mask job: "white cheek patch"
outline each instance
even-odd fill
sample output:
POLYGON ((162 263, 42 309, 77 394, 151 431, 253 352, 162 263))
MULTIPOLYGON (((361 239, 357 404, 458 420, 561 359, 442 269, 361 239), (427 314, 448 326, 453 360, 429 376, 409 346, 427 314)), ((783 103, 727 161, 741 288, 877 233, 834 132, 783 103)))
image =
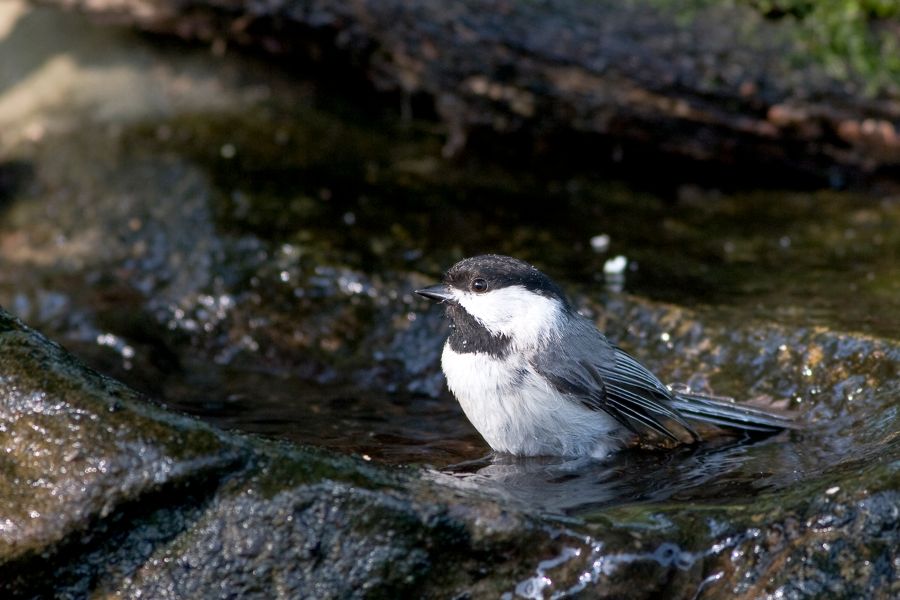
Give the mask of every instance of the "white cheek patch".
POLYGON ((493 290, 480 294, 464 291, 455 290, 456 300, 466 311, 492 333, 509 337, 516 345, 527 346, 541 343, 554 331, 558 328, 563 317, 562 307, 559 301, 530 291, 521 286, 516 285, 493 290))

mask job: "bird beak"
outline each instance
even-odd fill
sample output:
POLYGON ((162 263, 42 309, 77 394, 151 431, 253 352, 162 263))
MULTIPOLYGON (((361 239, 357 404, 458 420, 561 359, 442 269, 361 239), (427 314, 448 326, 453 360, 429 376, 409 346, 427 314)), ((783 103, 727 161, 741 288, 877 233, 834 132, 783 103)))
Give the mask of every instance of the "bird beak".
POLYGON ((438 302, 453 301, 454 295, 450 287, 444 284, 437 284, 426 288, 415 290, 415 293, 427 298, 438 302))

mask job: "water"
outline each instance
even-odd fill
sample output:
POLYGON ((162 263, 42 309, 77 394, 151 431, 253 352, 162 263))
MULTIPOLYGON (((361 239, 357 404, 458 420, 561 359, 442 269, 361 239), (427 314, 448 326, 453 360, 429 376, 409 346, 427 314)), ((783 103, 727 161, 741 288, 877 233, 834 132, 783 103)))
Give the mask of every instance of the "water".
MULTIPOLYGON (((213 58, 203 49, 176 48, 113 30, 98 30, 73 17, 38 11, 28 15, 28 27, 52 41, 59 30, 72 39, 107 40, 103 54, 79 45, 60 87, 84 91, 84 105, 40 108, 29 125, 14 115, 0 115, 6 136, 0 157, 0 302, 102 371, 116 376, 168 406, 230 428, 332 449, 389 465, 419 465, 447 485, 555 513, 588 517, 611 508, 672 503, 743 503, 767 493, 820 483, 896 460, 897 341, 900 337, 900 212, 897 190, 746 190, 705 187, 703 181, 668 181, 649 187, 653 164, 644 176, 567 166, 565 158, 506 164, 477 149, 456 162, 441 158, 442 137, 433 123, 400 120, 399 111, 371 109, 247 57, 213 58), (600 463, 492 457, 444 387, 436 369, 439 348, 446 331, 436 310, 409 293, 464 256, 487 251, 505 252, 533 262, 550 274, 621 343, 668 380, 792 408, 808 429, 759 440, 714 436, 701 446, 670 451, 632 450, 600 463), (604 262, 617 254, 629 258, 623 289, 639 299, 608 294, 601 277, 604 262), (596 253, 591 238, 609 235, 609 250, 596 253), (150 92, 137 96, 120 93, 135 85, 150 92)), ((22 73, 0 73, 0 95, 30 93, 22 73)), ((29 64, 36 82, 47 81, 44 56, 67 52, 56 45, 29 64)), ((30 48, 21 33, 8 38, 18 52, 30 48)))
POLYGON ((202 382, 196 377, 175 381, 163 394, 169 408, 198 414, 222 427, 287 439, 302 444, 322 446, 387 464, 428 464, 445 466, 485 455, 483 443, 469 426, 457 405, 444 399, 374 390, 362 396, 357 386, 316 384, 296 378, 230 369, 202 368, 202 382), (204 402, 197 401, 202 397, 210 398, 204 402))

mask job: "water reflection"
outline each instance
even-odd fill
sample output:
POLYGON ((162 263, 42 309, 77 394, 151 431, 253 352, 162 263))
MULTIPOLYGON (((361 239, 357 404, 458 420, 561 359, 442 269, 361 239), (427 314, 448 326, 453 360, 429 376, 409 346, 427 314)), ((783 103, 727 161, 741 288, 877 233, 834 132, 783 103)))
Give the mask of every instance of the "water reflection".
MULTIPOLYGON (((630 448, 604 460, 549 457, 522 458, 498 454, 485 454, 488 450, 451 397, 371 391, 363 396, 355 386, 312 384, 301 379, 222 368, 208 371, 206 379, 191 378, 186 388, 169 381, 164 392, 171 408, 188 411, 218 425, 332 449, 382 463, 400 465, 426 465, 425 476, 466 494, 488 495, 500 503, 560 515, 584 517, 608 507, 670 502, 694 504, 747 504, 762 493, 786 489, 806 481, 821 480, 821 492, 832 487, 845 473, 861 476, 896 454, 899 386, 889 382, 870 394, 865 405, 848 404, 843 408, 820 403, 815 409, 797 412, 804 429, 763 437, 725 432, 711 427, 703 433, 704 443, 661 449, 630 448), (228 388, 231 394, 223 396, 217 391, 228 388)), ((645 515, 641 527, 656 528, 670 525, 645 515)))
POLYGON ((166 381, 163 395, 169 408, 194 414, 223 428, 245 431, 331 449, 389 464, 427 464, 439 467, 477 457, 485 452, 483 443, 465 419, 457 403, 446 397, 437 398, 376 390, 362 396, 355 385, 312 383, 302 377, 286 376, 220 367, 204 369, 202 377, 179 377, 166 381))
POLYGON ((557 514, 576 515, 614 504, 626 504, 672 500, 701 502, 705 500, 725 501, 731 499, 751 497, 760 491, 782 482, 783 472, 772 463, 771 457, 776 454, 792 453, 782 445, 791 434, 784 433, 767 438, 755 438, 745 435, 735 438, 724 437, 711 442, 665 450, 627 450, 606 459, 545 457, 524 458, 495 454, 432 472, 434 479, 466 491, 491 494, 507 502, 557 514))
MULTIPOLYGON (((550 457, 520 458, 507 455, 493 454, 430 472, 429 477, 467 493, 486 494, 506 503, 560 515, 587 516, 593 511, 613 506, 672 502, 694 504, 748 504, 762 493, 786 489, 815 480, 823 493, 846 476, 866 478, 894 456, 900 443, 897 426, 899 410, 896 403, 900 390, 896 382, 878 389, 871 405, 851 415, 829 414, 824 420, 806 412, 798 415, 804 429, 763 437, 742 433, 705 434, 707 440, 697 445, 655 450, 629 449, 603 460, 550 457)), ((668 523, 647 522, 641 524, 648 528, 665 527, 668 523)))

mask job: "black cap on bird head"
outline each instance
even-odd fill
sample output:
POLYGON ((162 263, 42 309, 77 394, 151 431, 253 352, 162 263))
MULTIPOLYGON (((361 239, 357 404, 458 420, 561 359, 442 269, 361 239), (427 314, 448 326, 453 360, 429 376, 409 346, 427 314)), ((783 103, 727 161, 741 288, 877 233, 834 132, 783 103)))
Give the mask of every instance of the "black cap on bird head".
POLYGON ((446 273, 441 284, 416 291, 421 295, 439 301, 448 301, 453 297, 448 288, 477 293, 483 293, 511 286, 519 286, 538 294, 557 299, 568 308, 568 301, 562 289, 547 276, 533 266, 521 260, 509 256, 493 254, 485 254, 464 259, 452 266, 446 273))

